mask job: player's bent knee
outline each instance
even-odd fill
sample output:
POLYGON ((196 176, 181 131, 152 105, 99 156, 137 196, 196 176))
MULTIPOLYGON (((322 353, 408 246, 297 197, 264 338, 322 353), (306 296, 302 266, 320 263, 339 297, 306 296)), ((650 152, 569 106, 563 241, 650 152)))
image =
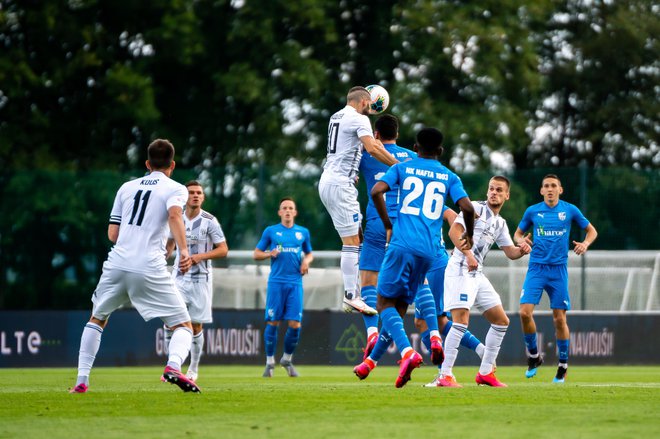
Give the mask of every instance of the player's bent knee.
POLYGON ((191 321, 186 321, 188 322, 185 322, 171 326, 170 329, 173 331, 177 329, 178 328, 183 327, 187 328, 192 331, 193 331, 193 327, 191 321))

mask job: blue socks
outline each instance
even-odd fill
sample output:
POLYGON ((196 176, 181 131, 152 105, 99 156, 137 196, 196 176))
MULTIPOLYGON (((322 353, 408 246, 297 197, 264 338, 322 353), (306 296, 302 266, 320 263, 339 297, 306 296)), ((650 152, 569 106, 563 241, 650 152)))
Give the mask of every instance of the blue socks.
MULTIPOLYGON (((524 338, 525 344, 527 350, 530 355, 534 356, 538 354, 537 340, 537 336, 536 332, 531 334, 524 334, 524 338)), ((558 344, 559 346, 559 342, 558 340, 558 344)))
POLYGON ((403 320, 394 307, 390 307, 381 311, 380 316, 382 323, 381 331, 389 333, 398 348, 399 352, 403 352, 407 348, 411 347, 409 340, 404 329, 403 320))
POLYGON ((481 341, 477 338, 468 330, 466 330, 465 333, 460 342, 460 345, 464 346, 472 350, 476 350, 476 349, 481 343, 481 341))
POLYGON ((369 357, 374 361, 377 362, 382 358, 382 356, 387 350, 392 342, 392 338, 390 336, 388 332, 383 329, 382 328, 377 341, 369 357))
POLYGON ((284 347, 284 353, 289 355, 293 354, 300 338, 300 334, 301 328, 296 328, 288 327, 288 328, 285 334, 284 347))
POLYGON ((419 310, 422 315, 422 317, 426 322, 429 331, 438 331, 437 313, 436 310, 435 299, 428 285, 422 285, 418 291, 415 298, 415 305, 419 310))
POLYGON ((264 338, 265 352, 268 357, 274 357, 277 344, 277 337, 278 327, 270 324, 266 324, 264 331, 264 338))
MULTIPOLYGON (((362 288, 361 291, 361 295, 364 302, 371 307, 375 309, 377 302, 377 291, 375 286, 370 285, 362 288)), ((365 325, 366 329, 373 327, 378 328, 378 315, 369 316, 363 313, 363 318, 365 325)))
POLYGON ((430 330, 427 329, 427 330, 421 333, 421 338, 422 342, 428 351, 429 352, 431 352, 431 345, 430 330))
POLYGON ((558 339, 556 340, 558 355, 558 362, 564 364, 568 363, 569 351, 569 339, 558 339))

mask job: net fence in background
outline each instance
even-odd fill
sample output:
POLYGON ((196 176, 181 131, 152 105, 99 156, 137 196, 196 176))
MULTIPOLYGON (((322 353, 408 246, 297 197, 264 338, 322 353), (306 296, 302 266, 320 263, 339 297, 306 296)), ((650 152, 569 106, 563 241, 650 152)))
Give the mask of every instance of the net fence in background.
MULTIPOLYGON (((569 287, 572 309, 590 311, 660 311, 659 279, 660 263, 660 251, 600 251, 594 250, 581 257, 571 253, 569 257, 569 287)), ((252 258, 252 251, 230 251, 227 260, 223 263, 226 267, 214 268, 214 308, 263 309, 265 305, 268 275, 270 271, 269 263, 256 263, 252 258)), ((304 307, 308 310, 341 310, 341 300, 343 296, 343 284, 339 265, 340 251, 316 251, 313 266, 304 278, 304 307)), ((512 262, 500 250, 493 250, 488 254, 484 271, 501 297, 505 310, 513 312, 518 310, 519 298, 527 267, 528 257, 512 262)), ((545 293, 537 309, 550 310, 545 293)))

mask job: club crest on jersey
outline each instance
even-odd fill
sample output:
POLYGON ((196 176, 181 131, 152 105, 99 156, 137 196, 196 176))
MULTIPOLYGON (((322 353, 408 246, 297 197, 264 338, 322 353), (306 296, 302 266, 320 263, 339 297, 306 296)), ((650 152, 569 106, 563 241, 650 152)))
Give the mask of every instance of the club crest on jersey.
POLYGON ((303 238, 303 236, 301 232, 295 232, 295 236, 297 240, 302 240, 303 238))
POLYGON ((564 221, 566 218, 566 212, 559 212, 558 214, 559 220, 564 221))

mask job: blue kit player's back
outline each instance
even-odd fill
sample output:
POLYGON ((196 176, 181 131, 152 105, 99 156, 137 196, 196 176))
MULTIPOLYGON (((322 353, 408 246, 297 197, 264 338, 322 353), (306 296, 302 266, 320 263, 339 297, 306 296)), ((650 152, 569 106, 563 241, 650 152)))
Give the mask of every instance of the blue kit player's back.
POLYGON ((446 197, 450 196, 455 202, 467 195, 459 178, 452 172, 439 162, 431 159, 419 158, 395 165, 381 179, 390 186, 400 186, 399 214, 393 228, 393 234, 390 245, 406 249, 413 254, 430 258, 438 254, 441 249, 438 235, 442 225, 443 218, 442 214, 446 197))

